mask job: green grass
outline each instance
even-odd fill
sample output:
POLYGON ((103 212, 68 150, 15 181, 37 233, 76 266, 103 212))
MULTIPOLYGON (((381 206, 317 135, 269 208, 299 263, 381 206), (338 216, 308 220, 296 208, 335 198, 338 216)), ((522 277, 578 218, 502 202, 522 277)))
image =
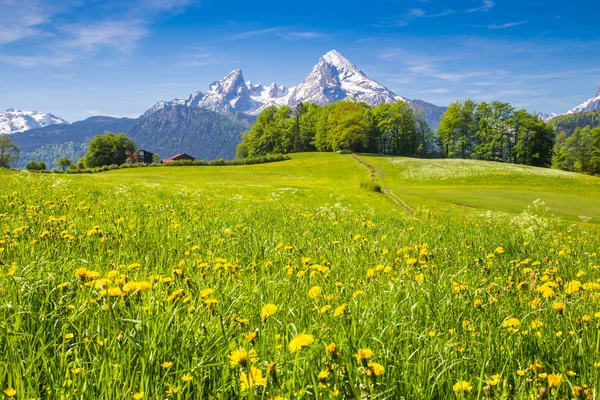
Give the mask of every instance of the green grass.
POLYGON ((378 167, 382 183, 417 208, 411 215, 385 195, 361 187, 371 172, 347 154, 298 154, 289 161, 251 166, 147 168, 86 175, 45 175, 0 171, 0 391, 19 399, 131 399, 143 393, 143 399, 247 398, 252 399, 449 399, 481 399, 487 391, 492 398, 528 399, 546 389, 551 399, 573 398, 573 388, 587 385, 597 393, 600 380, 599 328, 600 236, 596 225, 563 223, 546 216, 540 203, 530 207, 528 181, 538 185, 538 192, 570 197, 571 202, 551 211, 569 214, 574 206, 590 215, 594 211, 581 199, 597 200, 597 179, 567 174, 552 178, 553 171, 475 163, 459 164, 462 176, 450 179, 447 166, 456 162, 361 157, 378 167), (509 192, 515 208, 507 210, 492 190, 509 192), (240 348, 256 356, 238 364, 230 358, 240 348), (311 337, 299 351, 289 349, 300 332, 311 337), (553 388, 546 374, 561 374, 560 386, 553 388), (425 196, 425 187, 435 188, 443 201, 425 196), (278 308, 269 317, 260 314, 268 303, 278 308), (460 196, 479 203, 462 209, 460 196), (435 203, 448 208, 442 212, 430 212, 435 203), (463 380, 468 391, 452 389, 463 380), (482 216, 488 208, 499 213, 482 216), (249 374, 254 382, 246 388, 249 374))
POLYGON ((414 207, 421 206, 446 210, 457 210, 457 206, 465 206, 480 212, 495 211, 515 214, 519 213, 535 200, 542 199, 556 216, 571 221, 580 221, 580 216, 590 217, 592 223, 600 223, 600 178, 562 171, 524 166, 469 160, 434 160, 365 156, 361 158, 377 167, 383 184, 414 207))

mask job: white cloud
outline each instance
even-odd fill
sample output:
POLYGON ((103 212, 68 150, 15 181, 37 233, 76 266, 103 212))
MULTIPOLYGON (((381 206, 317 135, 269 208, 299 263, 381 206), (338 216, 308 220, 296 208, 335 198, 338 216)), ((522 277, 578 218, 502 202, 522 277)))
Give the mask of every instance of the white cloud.
POLYGON ((530 21, 517 21, 515 22, 511 22, 505 23, 500 25, 495 23, 488 26, 488 29, 493 30, 505 29, 517 26, 523 25, 528 23, 530 21))
POLYGON ((5 44, 32 37, 46 36, 47 34, 39 26, 49 22, 52 16, 63 11, 65 5, 57 4, 53 1, 23 0, 0 0, 0 45, 5 44))
POLYGON ((491 0, 483 0, 483 4, 479 7, 474 8, 467 10, 467 13, 478 12, 486 12, 488 11, 495 6, 495 2, 491 0))
POLYGON ((275 27, 257 30, 242 32, 228 37, 224 40, 236 40, 267 35, 274 35, 286 39, 313 39, 322 37, 327 35, 314 31, 298 30, 293 27, 287 26, 281 26, 279 27, 275 27))
POLYGON ((150 33, 143 20, 124 20, 120 21, 112 20, 108 20, 100 21, 89 24, 82 24, 66 26, 63 29, 69 38, 61 44, 67 47, 75 48, 86 51, 94 51, 101 47, 111 47, 123 52, 128 52, 134 49, 138 42, 150 33))
POLYGON ((440 94, 449 93, 450 91, 450 89, 446 88, 439 88, 435 89, 430 89, 419 91, 418 93, 426 94, 431 93, 436 94, 440 94))
POLYGON ((378 28, 383 28, 400 27, 408 25, 412 21, 419 18, 432 18, 448 16, 456 13, 456 11, 451 9, 446 10, 438 13, 431 14, 427 14, 423 9, 417 8, 409 8, 400 18, 386 18, 380 19, 377 23, 370 25, 378 28))
POLYGON ((22 67, 52 66, 58 66, 66 64, 74 60, 74 56, 70 55, 54 56, 32 56, 12 55, 0 54, 0 63, 10 64, 22 67))

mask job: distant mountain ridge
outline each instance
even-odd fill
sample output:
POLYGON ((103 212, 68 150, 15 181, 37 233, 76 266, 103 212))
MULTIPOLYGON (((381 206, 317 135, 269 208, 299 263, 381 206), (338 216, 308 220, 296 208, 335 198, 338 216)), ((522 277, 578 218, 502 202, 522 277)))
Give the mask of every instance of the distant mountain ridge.
POLYGON ((249 121, 243 120, 234 114, 228 115, 211 111, 200 107, 191 107, 180 104, 166 106, 143 118, 139 118, 125 133, 134 140, 139 148, 156 153, 165 158, 178 153, 184 152, 196 158, 207 160, 235 158, 236 147, 241 140, 242 133, 251 127, 249 121))
POLYGON ((12 134, 32 129, 44 127, 56 124, 62 124, 69 125, 67 121, 52 114, 33 111, 26 111, 18 109, 10 108, 5 111, 7 112, 0 113, 0 134, 12 134))
POLYGON ((293 107, 302 102, 309 102, 321 105, 327 105, 339 100, 349 99, 364 102, 373 106, 383 103, 392 103, 398 100, 408 101, 416 110, 424 109, 426 115, 426 119, 432 129, 436 129, 442 115, 446 108, 437 106, 420 100, 409 100, 396 94, 381 84, 369 78, 356 66, 338 52, 333 50, 320 58, 318 62, 303 82, 293 87, 280 86, 275 83, 268 86, 255 85, 250 81, 245 82, 241 69, 235 69, 220 80, 213 83, 206 92, 195 92, 187 96, 169 101, 160 101, 144 113, 144 118, 166 106, 179 105, 203 108, 224 114, 241 113, 254 116, 271 105, 288 105, 293 107))
POLYGON ((85 154, 88 144, 94 136, 108 132, 125 132, 135 123, 136 119, 126 118, 116 118, 102 116, 98 116, 68 124, 55 124, 12 134, 11 139, 21 150, 21 158, 13 167, 22 169, 29 160, 44 161, 49 168, 53 166, 56 160, 61 157, 68 157, 75 162, 85 154))

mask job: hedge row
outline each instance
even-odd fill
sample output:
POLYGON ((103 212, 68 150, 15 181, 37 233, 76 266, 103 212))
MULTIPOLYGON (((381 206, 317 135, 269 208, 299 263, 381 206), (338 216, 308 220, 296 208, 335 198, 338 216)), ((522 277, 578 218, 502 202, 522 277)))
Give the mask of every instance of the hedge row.
POLYGON ((279 154, 269 155, 253 158, 230 160, 226 160, 222 159, 209 161, 199 160, 181 160, 163 164, 159 163, 145 164, 141 163, 116 165, 116 164, 94 168, 72 168, 65 170, 52 170, 30 171, 33 172, 59 174, 70 174, 97 173, 106 171, 119 169, 138 168, 163 167, 182 166, 224 166, 247 165, 269 163, 289 160, 290 156, 279 154))

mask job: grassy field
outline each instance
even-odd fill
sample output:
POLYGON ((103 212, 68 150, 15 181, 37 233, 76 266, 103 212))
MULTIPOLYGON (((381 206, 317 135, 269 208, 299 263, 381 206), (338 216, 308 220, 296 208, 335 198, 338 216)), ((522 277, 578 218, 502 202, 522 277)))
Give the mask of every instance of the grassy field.
POLYGON ((485 163, 360 157, 375 166, 382 184, 416 209, 409 215, 386 195, 365 190, 359 184, 370 179, 370 171, 347 154, 298 154, 291 161, 251 166, 142 168, 87 175, 44 175, 0 171, 0 390, 7 399, 159 399, 236 398, 265 399, 369 399, 595 398, 600 381, 599 232, 593 223, 572 223, 582 214, 593 218, 598 212, 598 179, 550 171, 485 163), (565 222, 552 218, 538 198, 545 200, 565 222))
POLYGON ((383 184, 414 207, 419 206, 432 207, 456 211, 458 207, 466 206, 480 212, 485 212, 489 210, 510 213, 519 213, 537 198, 543 200, 555 216, 566 220, 580 221, 580 216, 591 218, 591 222, 600 223, 600 178, 580 174, 548 169, 481 161, 453 159, 449 160, 431 160, 389 157, 366 156, 361 158, 375 166, 383 184))

